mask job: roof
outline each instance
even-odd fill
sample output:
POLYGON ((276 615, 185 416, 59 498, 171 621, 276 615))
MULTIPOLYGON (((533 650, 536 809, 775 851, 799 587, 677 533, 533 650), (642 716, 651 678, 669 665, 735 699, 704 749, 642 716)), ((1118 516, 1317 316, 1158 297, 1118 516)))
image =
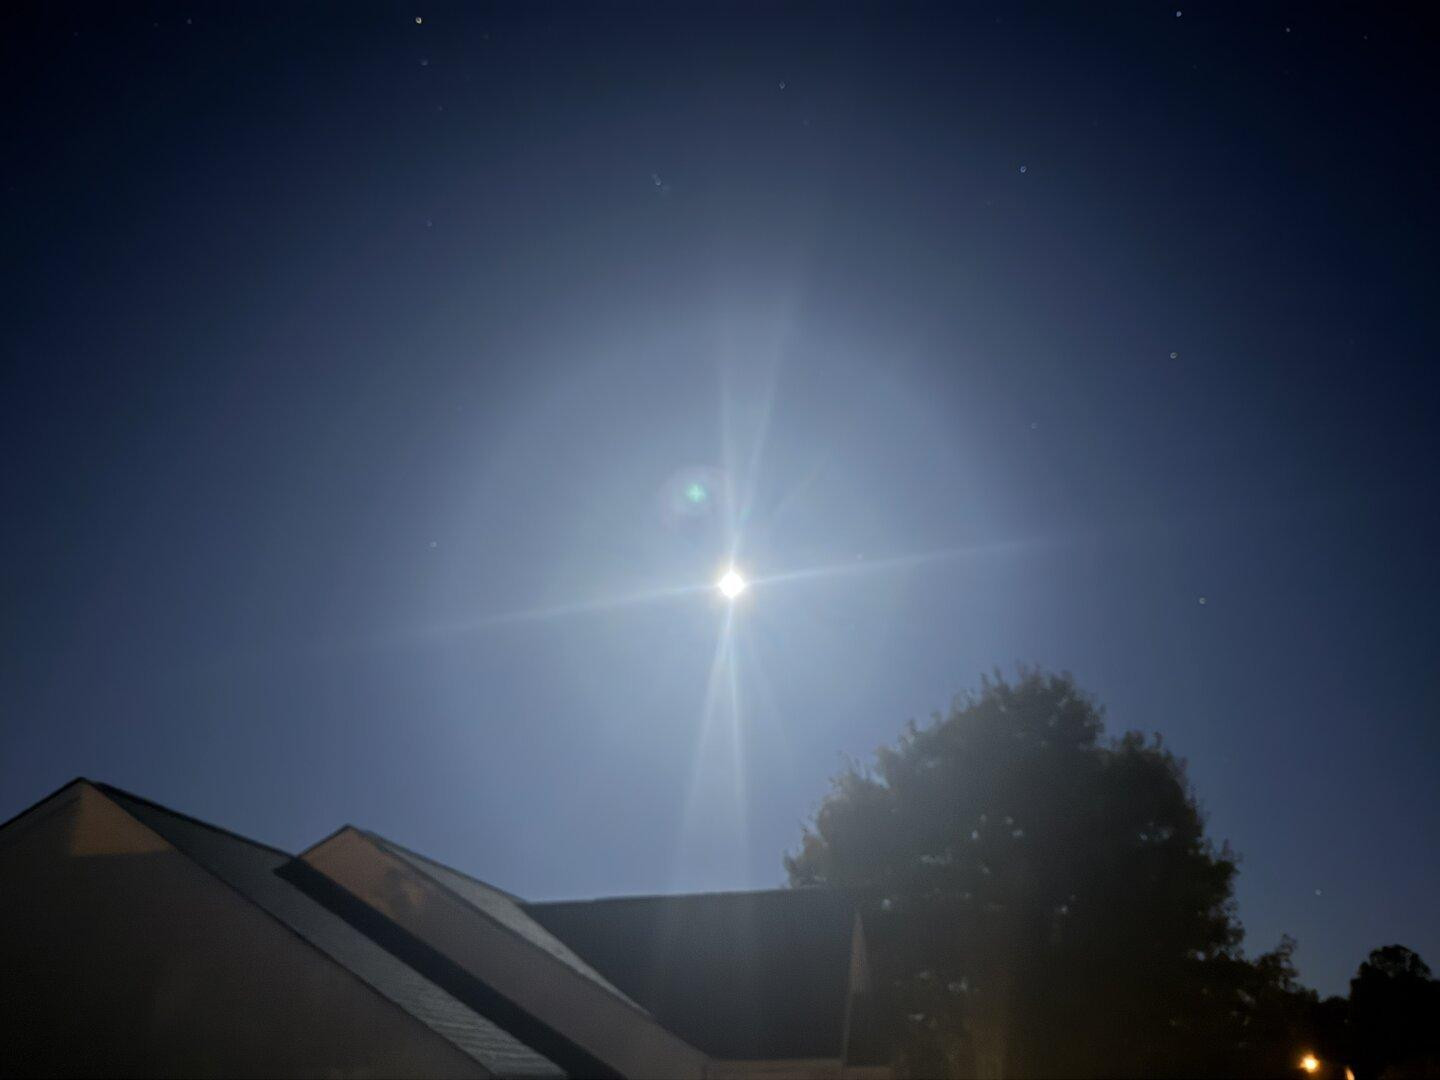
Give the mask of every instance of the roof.
POLYGON ((838 891, 809 888, 755 892, 618 898, 586 901, 527 904, 524 910, 675 1034, 714 1057, 732 1059, 843 1058, 855 912, 838 891))
POLYGON ((280 875, 296 862, 287 854, 207 824, 105 784, 94 786, 196 863, 226 883, 413 1017, 496 1075, 511 1077, 558 1077, 564 1075, 556 1065, 424 977, 280 875))
POLYGON ((557 1064, 569 1075, 600 1078, 621 1076, 627 1069, 645 1069, 654 1041, 636 1040, 626 1021, 645 1023, 703 1066, 703 1054, 683 1042, 522 911, 519 898, 367 831, 347 825, 302 854, 285 874, 299 887, 417 971, 557 1064), (413 875, 415 883, 427 882, 461 909, 448 909, 444 920, 452 933, 493 942, 486 934, 497 933, 519 948, 523 959, 501 949, 494 954, 495 968, 445 953, 444 933, 438 940, 404 915, 372 906, 343 870, 324 858, 327 848, 356 837, 394 873, 413 875), (556 964, 571 983, 591 996, 580 1007, 544 975, 536 982, 533 973, 554 970, 556 964), (610 1004, 601 1023, 612 1036, 595 1041, 595 1006, 610 1004))
POLYGON ((459 897, 463 901, 561 962, 578 974, 634 1007, 639 1006, 561 941, 527 914, 519 898, 446 865, 418 854, 372 832, 357 829, 372 842, 459 897))

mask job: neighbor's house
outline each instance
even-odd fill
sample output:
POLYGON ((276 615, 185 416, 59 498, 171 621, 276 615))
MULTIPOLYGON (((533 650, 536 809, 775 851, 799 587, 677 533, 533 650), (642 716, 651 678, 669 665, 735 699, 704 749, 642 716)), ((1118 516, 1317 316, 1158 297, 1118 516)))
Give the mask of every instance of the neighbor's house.
POLYGON ((346 827, 295 857, 105 785, 77 779, 0 828, 0 1075, 60 1075, 816 1078, 883 1078, 891 1074, 865 1036, 867 972, 863 931, 854 909, 837 893, 807 889, 532 904, 368 832, 346 827))

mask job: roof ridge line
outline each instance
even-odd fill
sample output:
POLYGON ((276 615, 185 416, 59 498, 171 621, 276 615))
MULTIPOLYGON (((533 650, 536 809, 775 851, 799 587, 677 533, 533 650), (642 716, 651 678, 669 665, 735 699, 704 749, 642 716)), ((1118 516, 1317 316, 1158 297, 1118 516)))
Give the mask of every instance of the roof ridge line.
POLYGON ((373 841, 395 849, 408 855, 456 874, 476 884, 495 891, 520 906, 530 903, 524 899, 502 888, 434 858, 420 853, 371 830, 347 825, 373 841))
MULTIPOLYGON (((112 785, 87 780, 122 813, 142 829, 155 836, 199 873, 239 899, 242 905, 259 913, 266 921, 274 924, 381 1001, 389 1008, 397 1011, 465 1058, 488 1070, 489 1064, 444 1031, 409 1009, 287 920, 132 812, 129 808, 115 801, 115 795, 130 799, 248 845, 266 850, 291 862, 299 861, 296 856, 170 808, 112 785)), ((464 1009, 500 1030, 504 1030, 422 974, 404 964, 407 969, 442 994, 456 1001, 464 1009)), ((514 1040, 545 1061, 550 1060, 518 1040, 514 1040)))
POLYGON ((80 774, 27 805, 4 820, 0 822, 0 831, 3 831, 70 788, 82 783, 94 786, 96 782, 80 774))
POLYGON ((778 887, 763 889, 732 889, 703 892, 626 894, 574 899, 523 901, 526 906, 552 906, 564 904, 592 904, 632 901, 700 899, 741 896, 798 895, 821 892, 848 898, 844 890, 832 886, 809 885, 796 887, 778 887))
MULTIPOLYGON (((578 971, 567 961, 542 947, 539 952, 596 987, 599 991, 616 1000, 658 1028, 671 1038, 705 1057, 704 1052, 659 1022, 655 1014, 625 993, 557 934, 531 917, 525 909, 528 905, 525 901, 514 899, 521 914, 532 921, 545 934, 573 955, 600 980, 591 978, 578 971)), ((432 884, 457 901, 464 907, 498 928, 504 933, 517 938, 532 948, 537 945, 515 929, 456 892, 443 882, 425 874, 432 884)), ((355 830, 382 850, 391 843, 377 834, 355 830)), ((478 884, 488 888, 487 883, 470 878, 478 884)), ((425 873, 420 867, 411 867, 418 873, 425 873)), ((422 856, 416 856, 423 860, 433 862, 422 856)))
POLYGON ((103 781, 86 781, 107 795, 114 794, 133 800, 175 817, 242 842, 250 846, 260 848, 289 859, 297 857, 293 853, 247 836, 164 805, 156 801, 103 781))

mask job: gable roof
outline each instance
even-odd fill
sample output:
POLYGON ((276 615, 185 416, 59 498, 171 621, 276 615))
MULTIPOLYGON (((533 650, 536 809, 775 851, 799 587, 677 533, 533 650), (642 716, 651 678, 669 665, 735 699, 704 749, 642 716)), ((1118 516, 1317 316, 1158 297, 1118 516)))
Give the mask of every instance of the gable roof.
POLYGON ((415 968, 573 1074, 582 1076, 701 1077, 707 1069, 707 1056, 663 1024, 526 913, 522 901, 512 895, 369 832, 348 825, 300 854, 299 861, 313 870, 317 881, 296 883, 415 968))
MULTIPOLYGON (((622 1040, 650 1029, 698 1059, 758 1060, 809 1059, 850 1060, 856 1047, 860 1016, 849 1017, 859 922, 849 901, 835 891, 818 888, 525 904, 519 898, 373 834, 347 827, 335 836, 351 833, 391 864, 390 873, 412 871, 450 897, 452 919, 465 907, 494 927, 484 939, 516 959, 528 947, 542 968, 573 973, 569 983, 590 1005, 581 1012, 622 1040)), ((174 849, 492 1074, 519 1077, 558 1077, 575 1070, 591 1037, 566 1047, 562 1031, 531 1030, 545 1009, 531 1017, 488 985, 451 957, 441 934, 439 953, 300 858, 218 828, 109 785, 79 780, 158 835, 174 849), (509 1023, 513 1012, 531 1025, 509 1023)), ((556 1015, 569 1018, 573 1002, 556 1015)))
POLYGON ((509 1077, 559 1077, 564 1074, 555 1064, 435 985, 281 876, 295 861, 288 854, 202 822, 106 784, 92 785, 208 872, 217 877, 410 1015, 494 1074, 509 1077))
POLYGON ((524 910, 678 1036, 714 1057, 732 1059, 843 1058, 856 912, 839 892, 818 888, 690 895, 635 897, 525 905, 524 910))
POLYGON ((414 852, 377 834, 364 830, 357 830, 374 844, 396 857, 456 895, 466 903, 564 964, 573 971, 634 1007, 641 1008, 569 947, 526 913, 523 901, 513 895, 443 864, 414 852))

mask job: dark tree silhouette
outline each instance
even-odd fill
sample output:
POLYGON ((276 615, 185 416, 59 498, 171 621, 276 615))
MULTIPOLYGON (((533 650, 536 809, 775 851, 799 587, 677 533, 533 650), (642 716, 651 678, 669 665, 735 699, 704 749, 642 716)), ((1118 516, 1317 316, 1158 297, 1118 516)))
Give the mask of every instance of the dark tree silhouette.
POLYGON ((889 1016, 908 1066, 920 1075, 1026 1076, 1268 1074, 1291 1072, 1306 1013, 1290 962, 1291 942, 1253 964, 1242 960, 1232 898, 1235 859, 1209 842, 1181 762, 1154 739, 1131 733, 1105 741, 1101 709, 1067 677, 1026 670, 1012 684, 997 675, 927 726, 910 725, 896 746, 879 749, 872 768, 849 764, 786 864, 792 885, 826 883, 854 891, 862 906, 876 959, 881 1013, 889 1016))
POLYGON ((1440 983, 1432 978, 1429 966, 1414 952, 1397 944, 1373 950, 1351 981, 1348 1021, 1349 1046, 1358 1079, 1440 1075, 1440 983))

